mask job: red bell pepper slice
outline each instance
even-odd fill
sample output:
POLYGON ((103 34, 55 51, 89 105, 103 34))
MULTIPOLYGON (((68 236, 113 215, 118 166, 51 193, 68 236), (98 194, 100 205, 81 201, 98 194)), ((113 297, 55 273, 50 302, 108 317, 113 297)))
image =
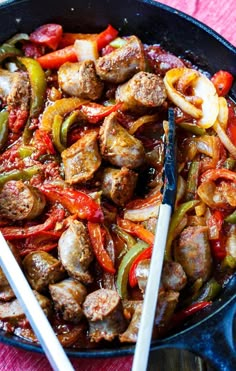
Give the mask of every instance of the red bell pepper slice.
POLYGON ((227 125, 226 132, 230 139, 232 143, 236 146, 236 113, 234 105, 230 102, 228 102, 228 121, 227 125))
POLYGON ((102 222, 104 217, 102 210, 99 204, 97 203, 87 194, 69 187, 65 188, 56 185, 50 184, 44 184, 39 187, 41 191, 46 197, 48 199, 53 202, 59 202, 64 207, 72 214, 76 214, 79 218, 88 220, 94 222, 102 222))
POLYGON ((91 102, 84 105, 80 108, 80 112, 85 115, 88 122, 92 124, 96 124, 105 117, 109 115, 111 113, 117 111, 122 107, 122 103, 118 103, 111 106, 105 106, 95 103, 91 102))
POLYGON ((3 235, 7 240, 20 239, 38 235, 40 233, 45 231, 52 230, 57 222, 62 220, 63 219, 65 214, 63 210, 61 209, 54 209, 47 219, 46 219, 44 223, 36 225, 25 227, 5 227, 0 229, 3 235))
POLYGON ((78 60, 73 45, 71 45, 66 47, 44 55, 38 58, 37 59, 37 60, 44 69, 56 69, 66 62, 75 62, 78 60))
POLYGON ((36 29, 35 31, 30 34, 30 41, 41 45, 47 46, 52 49, 56 50, 61 39, 63 30, 61 25, 51 23, 53 24, 45 24, 36 29))
POLYGON ((94 253, 99 264, 105 271, 110 273, 114 275, 116 271, 114 267, 113 263, 104 246, 103 230, 102 230, 101 226, 97 223, 88 222, 87 226, 88 228, 90 238, 94 253))
POLYGON ((215 181, 216 180, 219 178, 223 178, 230 181, 236 182, 236 173, 233 171, 223 168, 219 169, 210 169, 204 172, 201 176, 201 182, 215 181))
POLYGON ((190 316, 191 316, 196 313, 212 304, 212 302, 210 301, 201 301, 203 302, 194 303, 189 306, 186 308, 174 314, 173 318, 172 316, 171 324, 172 326, 176 326, 178 325, 190 316))
POLYGON ((129 219, 123 219, 118 217, 117 219, 117 223, 119 227, 123 229, 127 232, 139 238, 144 241, 150 245, 153 245, 154 241, 154 234, 149 231, 142 226, 141 224, 137 224, 128 220, 129 219))
POLYGON ((220 96, 224 96, 228 94, 228 93, 231 88, 233 82, 233 78, 232 74, 226 71, 221 70, 217 72, 212 76, 211 80, 215 87, 218 95, 220 96))
POLYGON ((223 260, 226 256, 225 239, 223 235, 221 233, 219 237, 220 238, 213 240, 210 241, 211 249, 212 254, 215 260, 218 261, 218 262, 223 260))
POLYGON ((113 27, 109 24, 107 28, 102 32, 98 35, 97 40, 97 44, 98 50, 100 50, 106 46, 108 44, 114 39, 117 37, 118 33, 118 31, 113 27))
POLYGON ((148 247, 139 254, 133 261, 129 271, 129 284, 133 289, 138 283, 138 282, 136 274, 136 269, 139 263, 144 260, 146 259, 150 259, 152 255, 152 247, 148 247))

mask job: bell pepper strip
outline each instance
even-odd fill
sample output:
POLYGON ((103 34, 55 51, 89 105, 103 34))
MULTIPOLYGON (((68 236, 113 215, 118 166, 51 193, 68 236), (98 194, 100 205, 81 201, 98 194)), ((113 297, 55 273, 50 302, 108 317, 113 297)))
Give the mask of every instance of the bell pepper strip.
POLYGON ((112 26, 109 24, 105 30, 100 33, 99 34, 97 37, 97 47, 99 51, 103 48, 113 40, 116 38, 118 34, 118 30, 117 30, 112 26))
POLYGON ((117 225, 115 224, 114 223, 111 227, 112 231, 116 234, 126 243, 128 251, 133 245, 137 244, 136 243, 136 240, 130 234, 126 232, 117 225))
POLYGON ((146 259, 150 259, 152 255, 152 247, 149 247, 147 248, 141 252, 140 253, 133 261, 130 268, 129 273, 129 284, 131 288, 134 288, 138 283, 137 277, 136 274, 136 269, 139 263, 144 260, 146 259))
POLYGON ((5 110, 4 110, 0 112, 0 151, 3 148, 7 141, 8 137, 8 125, 9 113, 5 110))
POLYGON ((226 96, 231 88, 233 81, 234 78, 233 78, 232 74, 227 71, 225 71, 221 70, 217 72, 212 76, 211 80, 215 87, 217 92, 218 96, 226 96))
POLYGON ((206 134, 206 130, 203 128, 198 126, 198 125, 186 122, 179 122, 178 125, 179 126, 183 129, 191 133, 196 135, 201 136, 206 134))
POLYGON ((11 57, 15 57, 20 56, 22 55, 22 51, 18 49, 13 45, 9 44, 5 43, 7 44, 2 44, 0 47, 0 63, 4 61, 6 58, 11 57))
POLYGON ((97 203, 87 194, 69 187, 64 188, 61 186, 50 184, 50 183, 41 185, 39 188, 44 195, 49 200, 53 202, 58 202, 64 207, 72 214, 76 214, 79 218, 88 220, 92 222, 102 222, 104 217, 102 210, 99 204, 97 203))
POLYGON ((210 301, 217 297, 220 292, 222 288, 222 286, 214 279, 216 278, 211 278, 210 280, 206 282, 202 288, 190 299, 195 302, 206 301, 210 301))
POLYGON ((37 235, 26 238, 22 243, 19 243, 19 240, 17 240, 18 244, 17 245, 17 249, 19 250, 20 256, 24 256, 33 251, 39 250, 42 251, 46 251, 48 252, 54 249, 58 245, 58 241, 63 231, 61 231, 57 232, 53 230, 48 230, 50 231, 46 231, 38 232, 37 235))
POLYGON ((174 212, 172 216, 169 228, 165 252, 165 260, 172 260, 172 254, 171 247, 174 237, 174 233, 176 229, 183 219, 188 211, 194 208, 199 202, 198 200, 191 200, 184 203, 180 204, 176 210, 174 212))
POLYGON ((30 41, 35 43, 38 44, 46 46, 54 50, 56 50, 60 41, 62 36, 63 30, 61 25, 57 24, 49 23, 51 24, 45 24, 39 27, 34 31, 30 34, 30 41))
POLYGON ((7 182, 11 180, 28 180, 32 178, 35 175, 41 172, 42 170, 42 166, 38 165, 36 165, 20 170, 14 170, 0 174, 0 187, 1 187, 7 182))
POLYGON ((61 136, 60 138, 62 123, 63 123, 63 119, 61 115, 55 115, 53 122, 52 129, 52 136, 54 145, 58 151, 60 153, 64 151, 66 149, 61 142, 61 136))
POLYGON ((228 103, 228 120, 226 129, 226 133, 230 139, 234 146, 236 146, 236 114, 234 105, 230 102, 226 102, 228 103))
POLYGON ((225 218, 224 220, 228 223, 232 224, 236 224, 236 209, 235 211, 226 217, 225 218))
POLYGON ((134 236, 149 244, 149 245, 153 245, 154 241, 154 234, 146 229, 140 224, 135 223, 130 221, 126 219, 123 219, 119 217, 117 217, 117 225, 124 230, 134 236))
POLYGON ((200 181, 203 182, 214 181, 220 178, 223 178, 230 181, 236 182, 236 174, 235 172, 224 168, 219 168, 221 169, 210 169, 204 172, 201 176, 200 181))
POLYGON ((19 147, 18 152, 21 159, 23 159, 31 156, 36 149, 35 148, 35 147, 28 145, 23 145, 19 147))
POLYGON ((147 244, 142 241, 140 241, 132 247, 123 257, 120 264, 118 270, 116 286, 117 284, 117 290, 119 294, 122 299, 126 299, 128 296, 128 287, 127 287, 130 268, 134 260, 141 252, 142 251, 147 248, 147 244))
POLYGON ((38 58, 37 59, 37 60, 40 64, 42 68, 47 69, 57 69, 63 64, 66 62, 76 62, 78 61, 76 53, 73 44, 62 49, 56 50, 50 53, 44 55, 38 58))
POLYGON ((16 34, 6 41, 6 44, 15 46, 18 42, 27 41, 29 40, 29 35, 26 33, 18 33, 16 34))
POLYGON ((195 199, 197 191, 199 177, 200 167, 200 162, 198 161, 193 161, 190 166, 187 179, 186 186, 185 196, 185 200, 188 201, 195 199))
POLYGON ((186 308, 179 311, 174 314, 171 320, 171 327, 175 327, 182 323, 184 321, 189 317, 212 304, 212 302, 210 301, 202 301, 200 302, 191 304, 191 305, 186 308))
POLYGON ((73 44, 77 40, 83 40, 83 39, 95 41, 97 39, 98 35, 97 33, 92 34, 78 33, 63 33, 62 37, 59 43, 59 49, 64 48, 73 44))
POLYGON ((101 224, 96 223, 88 222, 87 226, 88 228, 90 238, 94 253, 99 264, 106 272, 113 274, 115 274, 116 271, 113 263, 109 255, 104 246, 104 243, 102 233, 102 229, 100 225, 101 224))
POLYGON ((51 105, 47 107, 44 111, 41 119, 40 128, 41 130, 45 130, 47 132, 51 132, 54 118, 55 115, 58 114, 62 116, 66 115, 75 110, 80 108, 82 105, 87 103, 89 101, 74 97, 70 97, 72 98, 64 98, 57 100, 51 105))
POLYGON ((206 220, 209 231, 209 239, 212 240, 216 239, 215 240, 219 239, 221 231, 222 231, 222 227, 224 220, 224 213, 219 210, 213 210, 211 213, 211 214, 207 220, 206 220))
POLYGON ((36 225, 23 227, 6 227, 0 228, 1 231, 4 237, 8 240, 20 239, 35 236, 44 231, 51 230, 53 229, 58 221, 61 221, 65 214, 63 210, 61 209, 54 209, 47 219, 46 219, 44 223, 36 225))
POLYGON ((118 111, 122 107, 122 103, 118 103, 113 105, 114 106, 104 106, 93 102, 85 104, 81 106, 80 111, 86 118, 87 121, 92 124, 96 124, 111 113, 114 112, 118 111))
POLYGON ((77 120, 79 116, 79 112, 77 111, 73 111, 63 122, 61 126, 61 130, 60 137, 61 143, 65 148, 67 145, 68 133, 71 127, 77 120))

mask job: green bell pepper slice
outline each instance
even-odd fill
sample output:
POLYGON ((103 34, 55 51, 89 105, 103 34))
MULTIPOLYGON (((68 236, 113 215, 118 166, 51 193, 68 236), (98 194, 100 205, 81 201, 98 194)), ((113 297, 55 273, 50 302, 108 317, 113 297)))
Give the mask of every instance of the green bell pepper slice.
POLYGON ((1 187, 7 182, 11 180, 28 180, 32 178, 33 176, 37 174, 41 171, 42 167, 36 165, 22 170, 14 170, 0 174, 0 187, 1 187))
POLYGON ((2 44, 0 47, 0 63, 4 61, 6 58, 11 57, 17 57, 22 55, 22 54, 21 50, 17 49, 14 45, 12 45, 5 43, 7 44, 2 44))
POLYGON ((9 115, 8 111, 4 110, 0 112, 0 148, 1 150, 4 146, 8 138, 8 121, 9 115))

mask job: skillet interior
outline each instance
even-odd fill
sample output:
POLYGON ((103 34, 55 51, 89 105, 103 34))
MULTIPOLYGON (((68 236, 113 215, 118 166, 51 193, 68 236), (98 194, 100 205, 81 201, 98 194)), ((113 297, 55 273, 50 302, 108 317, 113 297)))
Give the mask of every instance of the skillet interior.
MULTIPOLYGON (((1 42, 18 32, 29 32, 44 23, 51 22, 62 24, 65 30, 72 32, 97 32, 105 28, 109 22, 123 34, 127 35, 133 33, 140 37, 143 42, 150 43, 160 43, 168 50, 177 55, 184 56, 211 73, 223 68, 236 76, 236 49, 212 30, 192 18, 165 6, 152 1, 130 0, 120 0, 116 2, 109 0, 88 0, 85 4, 84 0, 67 0, 66 2, 54 0, 23 0, 14 2, 8 1, 0 7, 0 21, 2 26, 1 35, 1 42)), ((236 279, 234 278, 226 287, 218 301, 187 323, 181 332, 176 331, 173 335, 163 340, 153 343, 152 348, 164 347, 165 343, 178 341, 178 336, 196 328, 202 323, 204 324, 206 320, 222 311, 235 300, 236 279)), ((68 354, 79 357, 108 357, 133 353, 134 346, 122 346, 118 348, 113 346, 113 348, 87 351, 68 350, 68 354)), ((0 341, 27 349, 42 352, 41 348, 14 336, 0 332, 0 341)), ((236 82, 232 89, 232 98, 236 99, 236 82)))

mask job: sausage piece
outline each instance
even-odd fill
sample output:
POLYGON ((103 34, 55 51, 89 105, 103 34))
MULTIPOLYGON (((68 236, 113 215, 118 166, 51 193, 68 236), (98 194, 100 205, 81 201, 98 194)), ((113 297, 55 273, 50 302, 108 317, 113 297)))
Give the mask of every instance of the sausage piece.
POLYGON ((95 100, 101 97, 103 90, 104 83, 100 79, 96 74, 94 61, 90 60, 86 60, 81 62, 76 63, 66 62, 59 68, 58 73, 58 81, 59 85, 63 91, 69 95, 79 97, 79 98, 95 100))
POLYGON ((89 334, 90 340, 94 342, 98 342, 103 339, 111 341, 122 332, 123 332, 126 327, 126 321, 123 314, 123 310, 120 297, 116 291, 107 289, 99 289, 89 294, 86 298, 83 304, 84 313, 89 323, 89 334))
POLYGON ((101 185, 104 196, 110 198, 116 205, 123 206, 132 198, 137 182, 138 175, 133 171, 127 168, 123 167, 121 169, 107 168, 104 171, 102 177, 102 183, 101 185))
POLYGON ((130 134, 128 132, 125 128, 120 125, 117 119, 117 113, 114 112, 105 118, 104 122, 100 129, 100 150, 103 157, 112 164, 119 167, 126 167, 130 169, 136 168, 142 165, 144 161, 145 157, 145 153, 144 148, 142 142, 130 134))
POLYGON ((27 111, 29 107, 30 95, 30 85, 28 75, 24 72, 10 72, 4 69, 0 69, 0 96, 6 99, 8 106, 12 109, 20 108, 23 111, 27 111))
POLYGON ((69 227, 61 236, 58 243, 58 249, 59 257, 62 263, 69 275, 80 281, 85 284, 90 284, 93 280, 92 275, 88 272, 88 268, 93 259, 93 254, 91 245, 87 229, 83 223, 79 221, 75 220, 70 223, 69 227))
POLYGON ((40 215, 43 210, 45 206, 46 202, 44 195, 37 189, 29 185, 24 184, 22 180, 12 180, 7 182, 6 182, 0 192, 0 211, 2 216, 14 221, 17 220, 32 219, 40 215))
POLYGON ((131 36, 128 41, 125 45, 108 54, 104 56, 99 58, 96 62, 96 71, 99 76, 103 80, 114 83, 121 83, 127 80, 131 77, 137 72, 145 70, 146 65, 144 52, 143 45, 139 39, 135 36, 131 36))
POLYGON ((79 183, 84 182, 92 178, 95 172, 99 167, 101 163, 101 157, 98 149, 97 140, 97 132, 92 132, 87 134, 77 141, 71 146, 65 150, 61 154, 65 171, 65 181, 70 184, 79 183))
POLYGON ((182 265, 177 262, 172 261, 168 261, 164 263, 161 280, 163 285, 166 290, 170 290, 179 291, 183 289, 187 283, 187 277, 184 271, 182 265))
POLYGON ((56 310, 61 312, 64 320, 69 321, 75 323, 75 324, 79 322, 83 315, 83 312, 81 306, 87 294, 87 289, 83 284, 72 278, 68 278, 58 283, 49 285, 49 290, 54 303, 54 306, 56 310))
POLYGON ((144 72, 139 72, 133 76, 130 80, 123 84, 119 86, 116 91, 116 100, 124 103, 123 108, 134 111, 138 111, 142 108, 151 108, 161 106, 167 98, 166 90, 162 78, 152 73, 144 72))
POLYGON ((65 277, 65 271, 60 261, 48 253, 44 251, 36 251, 30 253, 25 257, 23 261, 23 265, 25 272, 27 278, 32 287, 36 290, 40 292, 45 292, 49 284, 54 283, 59 281, 65 277))
POLYGON ((195 281, 196 279, 201 278, 205 281, 209 278, 212 270, 212 260, 208 238, 208 228, 204 226, 190 226, 185 228, 180 235, 178 244, 175 248, 174 255, 175 253, 175 260, 181 264, 186 274, 191 281, 195 281))

